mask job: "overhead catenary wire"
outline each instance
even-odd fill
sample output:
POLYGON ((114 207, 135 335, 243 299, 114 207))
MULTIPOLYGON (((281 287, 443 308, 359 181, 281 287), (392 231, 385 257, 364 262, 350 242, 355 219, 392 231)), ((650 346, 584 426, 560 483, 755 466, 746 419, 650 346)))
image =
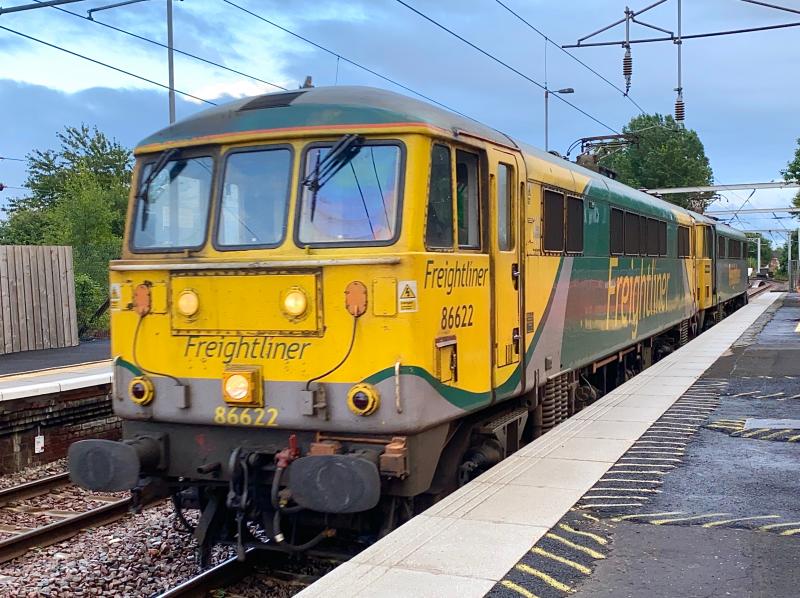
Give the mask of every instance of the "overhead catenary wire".
MULTIPOLYGON (((503 67, 544 91, 547 88, 543 84, 522 72, 496 56, 460 35, 451 29, 402 0, 395 0, 400 4, 445 32, 454 37, 503 67)), ((569 106, 601 126, 619 135, 619 131, 594 116, 566 99, 559 94, 553 94, 555 98, 569 106)), ((222 0, 228 3, 229 0, 222 0)))
POLYGON ((227 4, 264 22, 333 56, 337 58, 337 81, 338 79, 338 61, 340 60, 358 68, 424 99, 450 111, 470 119, 477 120, 472 117, 459 111, 420 92, 347 57, 291 30, 230 0, 222 0, 227 4))
MULTIPOLYGON (((282 90, 287 91, 287 88, 275 83, 202 57, 187 51, 172 47, 174 52, 193 59, 253 80, 282 90)), ((157 46, 166 49, 168 48, 167 44, 145 37, 124 29, 97 20, 83 15, 57 6, 53 6, 54 9, 72 16, 95 24, 157 46)), ((34 0, 41 3, 44 0, 34 0)))
POLYGON ((626 92, 592 67, 554 41, 540 29, 535 26, 522 16, 511 8, 501 0, 495 0, 495 2, 516 18, 543 38, 547 43, 551 44, 613 88, 634 105, 642 114, 646 114, 646 112, 639 103, 626 92))
MULTIPOLYGON (((165 89, 170 89, 168 85, 160 83, 148 78, 79 53, 66 48, 6 27, 0 25, 0 30, 20 36, 24 38, 41 44, 104 67, 165 89)), ((216 106, 215 102, 199 97, 187 92, 176 89, 174 89, 175 92, 201 102, 216 106)))
POLYGON ((0 160, 16 161, 21 162, 26 162, 26 160, 22 158, 0 156, 0 160))

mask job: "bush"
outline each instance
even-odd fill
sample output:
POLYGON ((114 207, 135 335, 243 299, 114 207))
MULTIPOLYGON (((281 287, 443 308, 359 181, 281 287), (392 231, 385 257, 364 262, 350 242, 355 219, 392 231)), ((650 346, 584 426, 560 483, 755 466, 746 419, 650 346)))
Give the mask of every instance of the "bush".
POLYGON ((98 322, 92 323, 91 319, 97 310, 106 300, 108 296, 106 285, 101 285, 87 274, 79 272, 75 274, 75 283, 76 303, 78 326, 79 330, 85 327, 89 329, 102 329, 103 324, 107 325, 107 320, 104 318, 98 318, 98 322))

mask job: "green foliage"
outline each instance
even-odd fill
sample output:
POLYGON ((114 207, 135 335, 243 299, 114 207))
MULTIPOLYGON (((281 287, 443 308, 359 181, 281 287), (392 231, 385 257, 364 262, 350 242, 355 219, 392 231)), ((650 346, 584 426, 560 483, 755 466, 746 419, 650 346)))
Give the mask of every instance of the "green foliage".
MULTIPOLYGON (((655 114, 635 116, 624 128, 624 132, 638 135, 639 142, 621 151, 605 156, 601 160, 602 165, 616 171, 620 181, 635 188, 655 188, 712 185, 713 172, 701 141, 695 131, 679 127, 673 117, 655 114)), ((690 205, 691 194, 665 195, 665 199, 683 207, 698 207, 690 205)), ((710 197, 706 195, 698 198, 703 208, 710 202, 710 197)))
MULTIPOLYGON (((96 311, 106 299, 107 295, 107 284, 101 285, 86 273, 75 273, 75 286, 78 328, 81 329, 92 324, 91 319, 96 311)), ((96 326, 97 322, 92 323, 96 326)))
MULTIPOLYGON (((776 275, 782 278, 786 278, 788 271, 788 247, 787 243, 783 243, 775 251, 779 261, 779 267, 776 273, 776 275)), ((791 253, 793 263, 798 261, 798 236, 797 231, 793 231, 790 233, 791 237, 791 253)), ((797 272, 794 272, 792 276, 796 276, 797 272)))
POLYGON ((39 245, 44 243, 44 235, 48 225, 48 216, 46 212, 25 207, 9 213, 6 221, 0 221, 0 245, 39 245))
POLYGON ((77 306, 79 324, 83 325, 106 299, 108 262, 119 257, 131 175, 132 155, 130 151, 98 130, 83 125, 79 127, 68 127, 56 134, 61 146, 56 150, 35 150, 28 155, 28 176, 26 184, 31 193, 26 197, 12 200, 6 210, 6 220, 0 223, 0 244, 38 244, 69 245, 73 247, 77 306))
MULTIPOLYGON (((780 171, 786 181, 793 182, 800 182, 800 138, 797 139, 798 146, 795 152, 793 159, 787 163, 787 169, 780 171)), ((800 209, 800 192, 799 190, 793 199, 793 206, 800 209)), ((796 217, 800 218, 800 214, 796 214, 796 217)))

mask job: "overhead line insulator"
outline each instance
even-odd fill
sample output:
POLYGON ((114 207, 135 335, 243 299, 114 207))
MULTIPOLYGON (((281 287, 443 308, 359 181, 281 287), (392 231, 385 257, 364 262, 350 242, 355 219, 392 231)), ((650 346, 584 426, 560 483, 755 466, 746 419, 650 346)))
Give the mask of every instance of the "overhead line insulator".
POLYGON ((631 80, 633 69, 633 62, 630 47, 628 46, 624 55, 623 60, 623 75, 625 79, 626 87, 626 96, 631 86, 631 80))
POLYGON ((685 114, 685 105, 683 100, 682 95, 679 95, 675 103, 675 120, 680 126, 684 126, 685 114))

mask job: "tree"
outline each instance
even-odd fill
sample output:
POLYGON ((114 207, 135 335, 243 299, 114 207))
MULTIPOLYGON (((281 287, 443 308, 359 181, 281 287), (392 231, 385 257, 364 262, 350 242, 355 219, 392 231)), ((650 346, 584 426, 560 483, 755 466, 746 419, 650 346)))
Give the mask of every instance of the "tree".
MULTIPOLYGON (((797 139, 798 146, 795 152, 793 159, 787 163, 787 168, 781 171, 781 173, 787 182, 795 182, 800 183, 800 138, 797 139)), ((793 206, 800 209, 800 192, 799 190, 793 199, 793 206)), ((800 214, 795 214, 796 217, 800 218, 800 214)))
POLYGON ((104 187, 127 190, 123 194, 112 199, 115 216, 113 228, 116 235, 121 236, 123 232, 127 193, 132 167, 132 152, 98 130, 83 124, 79 127, 66 126, 62 132, 55 133, 61 147, 56 150, 34 150, 27 155, 28 171, 26 186, 31 193, 26 197, 10 200, 6 211, 11 219, 16 212, 27 210, 37 211, 50 209, 65 196, 68 177, 78 169, 86 170, 104 187))
MULTIPOLYGON (((713 181, 713 172, 701 141, 695 131, 679 127, 673 117, 656 114, 635 116, 624 128, 624 132, 636 135, 638 142, 620 151, 601 158, 602 165, 615 171, 620 181, 635 188, 655 188, 711 185, 713 181)), ((683 207, 690 207, 690 199, 699 199, 703 209, 711 202, 710 195, 698 197, 686 194, 664 196, 667 200, 683 207)))
POLYGON ((28 155, 28 176, 26 185, 30 192, 28 196, 12 200, 6 210, 7 220, 0 222, 0 244, 56 244, 73 246, 74 265, 79 326, 83 326, 107 296, 107 272, 109 260, 119 257, 131 177, 132 155, 130 151, 95 128, 82 125, 78 127, 68 127, 56 134, 61 146, 56 150, 35 150, 28 155))

